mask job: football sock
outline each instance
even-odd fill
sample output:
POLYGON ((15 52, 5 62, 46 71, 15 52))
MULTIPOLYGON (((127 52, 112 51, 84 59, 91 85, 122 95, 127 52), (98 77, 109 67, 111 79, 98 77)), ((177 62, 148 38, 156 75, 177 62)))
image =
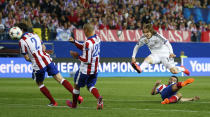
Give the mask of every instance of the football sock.
POLYGON ((61 82, 61 83, 69 92, 73 93, 73 87, 72 86, 67 80, 63 79, 61 82))
POLYGON ((44 85, 43 83, 40 87, 39 85, 40 90, 51 102, 51 103, 55 104, 56 103, 54 99, 51 95, 49 91, 44 85))
POLYGON ((76 107, 77 106, 77 102, 80 92, 79 90, 73 89, 73 100, 72 107, 76 107))
POLYGON ((92 87, 88 90, 98 99, 100 96, 100 95, 97 89, 98 88, 92 87))
POLYGON ((185 71, 185 68, 183 67, 177 66, 178 71, 181 72, 185 71))
POLYGON ((170 97, 169 99, 169 103, 174 103, 178 101, 178 97, 174 95, 175 96, 170 97))
POLYGON ((141 70, 143 70, 149 66, 149 63, 146 61, 144 61, 140 66, 141 70))

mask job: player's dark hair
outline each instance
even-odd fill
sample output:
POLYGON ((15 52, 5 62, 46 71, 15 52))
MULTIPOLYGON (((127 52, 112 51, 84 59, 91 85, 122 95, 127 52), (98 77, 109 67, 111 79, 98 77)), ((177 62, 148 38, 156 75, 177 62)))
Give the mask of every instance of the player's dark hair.
POLYGON ((174 75, 172 76, 170 76, 177 79, 177 83, 178 81, 178 77, 174 75))
POLYGON ((153 28, 152 24, 148 23, 149 24, 144 24, 143 26, 143 31, 142 29, 143 33, 145 32, 149 32, 148 31, 152 33, 152 35, 156 34, 157 33, 153 28))
POLYGON ((28 32, 28 26, 24 23, 19 23, 15 25, 25 32, 28 32))

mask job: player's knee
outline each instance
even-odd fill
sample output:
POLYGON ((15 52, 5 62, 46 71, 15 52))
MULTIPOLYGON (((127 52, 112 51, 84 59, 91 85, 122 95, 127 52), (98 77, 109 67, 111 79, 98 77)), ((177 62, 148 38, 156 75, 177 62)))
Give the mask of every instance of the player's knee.
POLYGON ((43 82, 37 82, 39 81, 36 82, 38 86, 44 85, 43 84, 43 82))
POLYGON ((60 82, 64 79, 60 74, 60 73, 57 74, 52 77, 59 82, 60 82))
POLYGON ((87 87, 89 91, 90 93, 94 87, 95 88, 94 86, 93 86, 91 87, 87 87))
POLYGON ((149 63, 150 64, 152 64, 152 58, 151 57, 147 57, 143 60, 149 63))
POLYGON ((181 93, 177 93, 177 96, 179 99, 182 98, 182 94, 181 93))
POLYGON ((174 68, 171 68, 170 71, 171 73, 176 74, 178 73, 178 70, 174 68))

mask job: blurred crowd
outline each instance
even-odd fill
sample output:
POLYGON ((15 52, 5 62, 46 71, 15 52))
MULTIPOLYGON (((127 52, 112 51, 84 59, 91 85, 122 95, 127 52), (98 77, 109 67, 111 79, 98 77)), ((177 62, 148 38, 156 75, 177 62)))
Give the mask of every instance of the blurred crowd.
POLYGON ((192 41, 199 41, 200 32, 205 31, 210 31, 210 24, 200 21, 199 23, 195 23, 192 17, 185 19, 183 15, 183 8, 210 8, 210 0, 1 0, 0 5, 0 28, 1 32, 6 31, 16 23, 23 22, 27 23, 30 28, 40 28, 45 31, 52 32, 51 36, 55 36, 60 31, 66 31, 71 33, 74 28, 81 29, 84 23, 91 22, 95 25, 95 29, 115 29, 119 30, 124 29, 141 29, 144 23, 152 23, 155 30, 161 29, 164 30, 186 30, 191 31, 195 39, 192 39, 192 41))

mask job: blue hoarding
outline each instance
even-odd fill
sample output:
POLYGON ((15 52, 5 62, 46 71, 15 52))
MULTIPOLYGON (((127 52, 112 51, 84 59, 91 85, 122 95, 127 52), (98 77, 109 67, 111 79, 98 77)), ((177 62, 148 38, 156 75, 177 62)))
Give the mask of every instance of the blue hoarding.
POLYGON ((183 61, 183 65, 192 73, 189 75, 194 76, 210 76, 210 58, 184 58, 183 61))
MULTIPOLYGON (((116 62, 118 61, 114 62, 113 61, 111 62, 101 62, 98 69, 99 73, 98 76, 101 77, 146 77, 150 76, 153 77, 168 76, 173 75, 161 64, 151 65, 140 74, 137 73, 132 67, 130 63, 131 62, 116 62)), ((31 78, 32 69, 31 66, 30 62, 27 62, 23 59, 25 58, 0 58, 0 78, 31 78)), ((58 69, 64 77, 73 77, 75 73, 78 69, 79 68, 79 64, 76 62, 57 62, 56 64, 58 69)), ((176 74, 179 76, 181 76, 181 72, 180 74, 176 74)))

